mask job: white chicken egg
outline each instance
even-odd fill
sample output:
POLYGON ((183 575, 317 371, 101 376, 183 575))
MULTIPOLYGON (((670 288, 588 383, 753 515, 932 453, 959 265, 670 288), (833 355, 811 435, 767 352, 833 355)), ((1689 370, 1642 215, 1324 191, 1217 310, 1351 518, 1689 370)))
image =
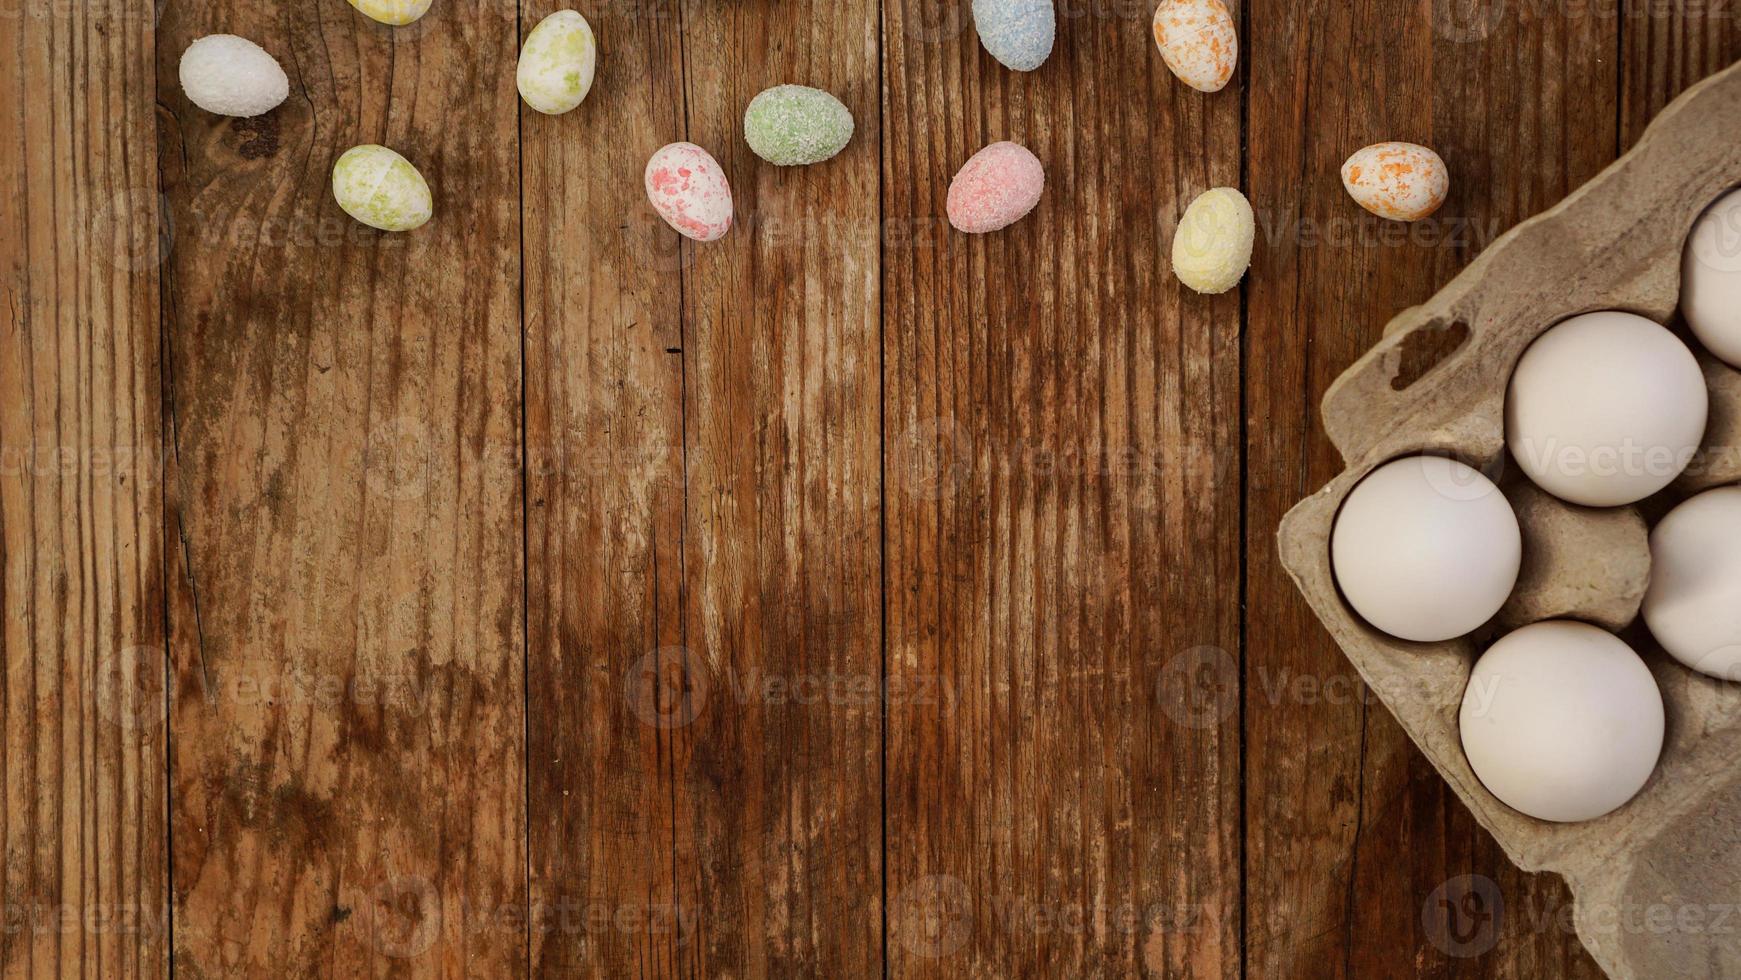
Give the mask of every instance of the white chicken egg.
POLYGON ((1539 487, 1571 503, 1599 508, 1635 503, 1665 488, 1684 471, 1701 445, 1710 408, 1703 372, 1691 351, 1667 329, 1641 316, 1606 310, 1574 317, 1545 332, 1522 356, 1510 382, 1506 414, 1507 442, 1520 467, 1539 487))
POLYGON ((1731 681, 1741 681, 1741 487, 1730 486, 1705 492, 1679 505, 1658 524, 1651 534, 1652 575, 1642 612, 1653 635, 1666 651, 1690 668, 1731 681))
POLYGON ((1466 758, 1484 786, 1509 807, 1544 821, 1573 822, 1594 819, 1615 810, 1635 796, 1651 776, 1661 752, 1665 728, 1663 699, 1654 678, 1640 657, 1622 640, 1592 625, 1562 620, 1524 626, 1493 645, 1474 665, 1460 708, 1460 732, 1466 758))
POLYGON ((1448 640, 1469 633, 1488 621, 1502 608, 1518 580, 1522 556, 1522 535, 1512 506, 1486 476, 1463 463, 1443 457, 1417 456, 1390 462, 1371 473, 1349 494, 1336 520, 1331 542, 1334 575, 1349 604, 1371 625, 1397 638, 1420 642, 1448 640))
POLYGON ((1701 217, 1688 240, 1683 259, 1681 310, 1688 324, 1701 344, 1729 365, 1741 368, 1741 189, 1722 198, 1701 217))

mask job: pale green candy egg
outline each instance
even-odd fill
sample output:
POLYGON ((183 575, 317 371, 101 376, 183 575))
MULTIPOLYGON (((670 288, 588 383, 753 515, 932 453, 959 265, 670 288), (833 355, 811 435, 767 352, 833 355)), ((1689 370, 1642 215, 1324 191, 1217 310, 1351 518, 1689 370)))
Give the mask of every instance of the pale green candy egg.
POLYGON ((430 7, 432 0, 349 0, 352 6, 360 12, 378 22, 395 26, 403 26, 414 22, 423 16, 430 7))
POLYGON ((586 97, 593 83, 597 59, 597 43, 591 27, 582 15, 572 10, 560 10, 543 19, 529 34, 522 51, 517 72, 518 89, 526 103, 539 112, 552 115, 565 113, 579 106, 586 97))
POLYGON ((410 162, 394 150, 378 145, 361 145, 351 149, 340 157, 333 168, 333 190, 336 200, 345 212, 360 222, 385 231, 409 231, 424 225, 432 216, 432 199, 430 190, 424 178, 410 162))
POLYGON ((854 132, 854 119, 849 109, 831 93, 815 88, 788 84, 767 89, 755 97, 747 108, 744 121, 745 139, 756 154, 768 162, 783 166, 813 164, 832 158, 850 142, 854 132))

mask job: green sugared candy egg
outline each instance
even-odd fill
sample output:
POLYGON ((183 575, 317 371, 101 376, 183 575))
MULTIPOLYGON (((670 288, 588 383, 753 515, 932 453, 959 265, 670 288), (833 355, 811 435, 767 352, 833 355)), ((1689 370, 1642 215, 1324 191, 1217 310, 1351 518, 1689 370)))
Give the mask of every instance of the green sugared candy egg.
POLYGON ((518 89, 526 103, 539 112, 552 115, 565 113, 579 106, 586 97, 593 83, 597 59, 596 39, 590 25, 581 14, 572 10, 560 10, 543 19, 529 34, 522 51, 517 70, 518 89))
POLYGON ((838 154, 851 140, 854 130, 853 115, 842 102, 829 93, 815 88, 788 84, 767 89, 754 98, 746 111, 744 122, 745 137, 752 150, 765 161, 782 166, 805 165, 824 161, 838 154))
POLYGON ((349 150, 338 159, 333 170, 333 194, 345 212, 363 224, 386 231, 409 231, 424 225, 432 216, 432 197, 428 184, 414 166, 400 154, 389 148, 377 145, 360 145, 349 150))

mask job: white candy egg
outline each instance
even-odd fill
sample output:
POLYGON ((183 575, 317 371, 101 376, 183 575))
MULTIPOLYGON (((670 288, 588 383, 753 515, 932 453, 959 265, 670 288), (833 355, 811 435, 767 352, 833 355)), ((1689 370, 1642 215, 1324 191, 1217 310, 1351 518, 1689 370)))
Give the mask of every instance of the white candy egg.
POLYGON ((542 20, 528 35, 517 67, 517 83, 520 94, 529 106, 542 113, 554 115, 565 113, 579 106, 588 95, 596 73, 597 45, 593 31, 584 17, 574 10, 558 10, 542 20))
POLYGON ((1564 500, 1585 506, 1606 507, 1635 503, 1667 487, 1687 466, 1703 441, 1710 400, 1702 371, 1692 352, 1666 328, 1635 314, 1606 310, 1570 318, 1544 333, 1521 357, 1510 383, 1506 412, 1507 442, 1520 467, 1537 485, 1564 500))
POLYGON ((343 210, 357 220, 374 228, 395 232, 412 230, 425 224, 432 215, 432 195, 424 178, 406 158, 389 148, 377 145, 362 145, 347 151, 335 164, 333 172, 333 194, 343 210))
POLYGON ((352 6, 366 16, 378 22, 394 26, 403 26, 414 22, 423 16, 430 8, 432 0, 349 0, 352 6))
POLYGON ((1211 295, 1227 292, 1237 286, 1250 266, 1256 231, 1255 215, 1247 199, 1236 189, 1223 187, 1210 190, 1196 198, 1186 210, 1174 239, 1172 257, 1174 272, 1183 284, 1200 293, 1211 295))
POLYGON ((647 163, 644 173, 645 190, 655 211, 680 234, 695 240, 705 242, 716 240, 728 232, 733 222, 733 200, 729 184, 718 161, 704 149, 692 143, 679 142, 666 145, 654 153, 647 163))
POLYGON ((1434 455, 1398 459, 1371 472, 1347 497, 1336 520, 1331 539, 1332 564, 1337 583, 1353 609, 1372 626, 1398 638, 1420 642, 1444 641, 1472 632, 1497 614, 1514 588, 1521 568, 1522 534, 1512 506, 1490 479, 1461 462, 1434 455))
POLYGON ((1232 78, 1237 65, 1239 48, 1236 29, 1230 10, 1222 0, 1162 0, 1155 12, 1151 32, 1165 62, 1175 76, 1192 88, 1209 93, 1221 91, 1232 78))
POLYGON ((1407 142, 1385 142, 1366 147, 1353 154, 1341 167, 1341 178, 1348 193, 1364 209, 1382 218, 1403 222, 1419 221, 1438 211, 1447 198, 1449 189, 1449 170, 1441 157, 1430 148, 1407 142))
POLYGON ((1509 807, 1541 820, 1568 822, 1590 820, 1616 810, 1637 794, 1653 773, 1663 745, 1665 721, 1662 695, 1648 667, 1626 643, 1595 626, 1569 621, 1551 621, 1527 626, 1504 637, 1476 661, 1460 709, 1461 739, 1467 759, 1484 786, 1509 807))
POLYGON ((1683 258, 1681 311, 1699 342, 1716 356, 1732 366, 1741 368, 1741 191, 1735 191, 1722 198, 1701 217, 1689 239, 1683 258))
POLYGON ((189 100, 205 111, 224 116, 251 117, 269 112, 284 102, 289 92, 288 78, 279 63, 266 51, 250 40, 233 35, 217 34, 196 39, 186 50, 179 63, 180 83, 189 100))
POLYGON ((1686 501, 1665 516, 1651 534, 1652 574, 1643 609, 1644 620, 1661 646, 1683 664, 1709 675, 1741 682, 1741 486, 1707 491, 1686 501))

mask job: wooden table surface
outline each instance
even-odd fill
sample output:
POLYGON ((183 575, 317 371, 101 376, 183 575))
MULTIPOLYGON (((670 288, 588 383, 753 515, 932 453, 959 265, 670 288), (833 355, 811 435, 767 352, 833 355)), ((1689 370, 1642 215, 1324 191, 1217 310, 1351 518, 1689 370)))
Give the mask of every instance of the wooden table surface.
POLYGON ((1149 40, 1152 0, 1061 0, 1058 49, 1037 73, 1004 71, 977 46, 965 0, 603 0, 583 7, 603 45, 597 85, 580 111, 550 119, 522 107, 512 81, 519 40, 553 2, 442 0, 415 26, 387 30, 337 0, 0 0, 0 408, 4 637, 4 976, 779 976, 1554 977, 1598 974, 1570 931, 1564 886, 1513 869, 1355 676, 1286 580, 1272 545, 1279 516, 1341 467, 1314 418, 1321 393, 1401 309, 1429 296, 1504 229, 1558 201, 1622 152, 1669 97, 1741 55, 1741 5, 1717 0, 1245 0, 1236 84, 1207 97, 1174 81, 1149 40), (790 80, 835 91, 857 116, 857 138, 831 163, 787 171, 759 163, 740 138, 742 108, 763 87, 790 80), (1189 199, 1216 184, 1245 188, 1261 224, 1244 290, 1211 300, 1182 291, 1168 271, 1171 231, 1189 199), (1390 137, 1435 145, 1455 173, 1448 207, 1412 229, 1363 216, 1341 192, 1336 167, 1356 147, 1390 137), (180 51, 216 31, 246 35, 277 55, 292 80, 288 103, 256 120, 222 120, 191 107, 176 82, 180 51), (645 204, 640 169, 655 147, 684 138, 713 150, 733 179, 739 226, 718 244, 680 243, 645 204), (1049 171, 1040 209, 1005 233, 963 237, 942 216, 948 178, 981 145, 1007 137, 1033 148, 1049 171), (382 235, 348 221, 327 190, 333 158, 366 141, 401 149, 436 189, 436 219, 411 235, 382 235))

